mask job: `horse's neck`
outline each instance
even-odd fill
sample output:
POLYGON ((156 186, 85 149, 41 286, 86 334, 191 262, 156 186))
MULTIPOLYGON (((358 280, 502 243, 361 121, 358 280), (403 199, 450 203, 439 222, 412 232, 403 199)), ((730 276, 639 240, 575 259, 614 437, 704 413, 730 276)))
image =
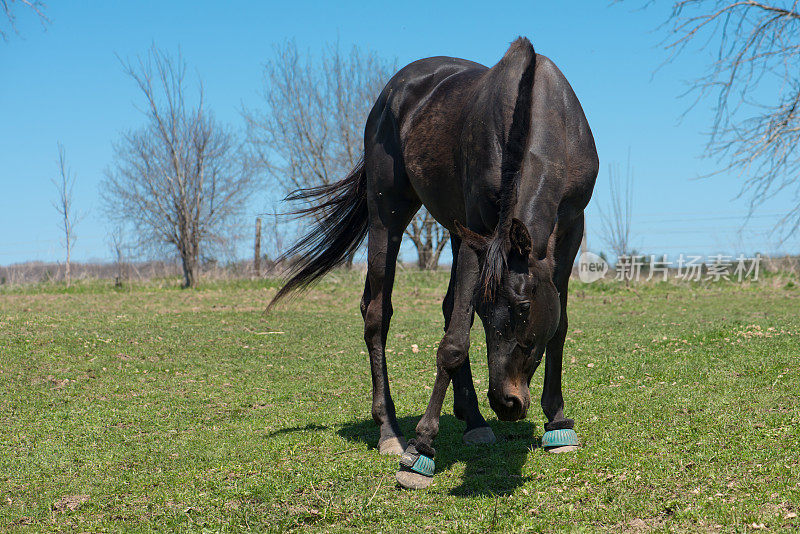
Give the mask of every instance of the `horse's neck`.
POLYGON ((548 174, 540 173, 523 173, 515 195, 515 202, 511 211, 511 215, 524 223, 531 237, 532 245, 532 252, 537 259, 541 259, 547 256, 549 241, 557 222, 561 191, 558 182, 551 179, 548 174))

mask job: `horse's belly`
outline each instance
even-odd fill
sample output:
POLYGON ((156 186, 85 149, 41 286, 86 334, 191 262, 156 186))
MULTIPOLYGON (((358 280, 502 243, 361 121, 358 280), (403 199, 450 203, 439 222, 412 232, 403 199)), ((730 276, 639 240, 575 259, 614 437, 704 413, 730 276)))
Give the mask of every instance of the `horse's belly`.
POLYGON ((452 231, 454 227, 454 221, 458 220, 463 223, 465 218, 464 197, 460 181, 453 166, 452 157, 448 157, 434 150, 429 152, 421 152, 414 154, 410 157, 406 156, 406 168, 410 183, 422 203, 428 211, 442 226, 452 231))

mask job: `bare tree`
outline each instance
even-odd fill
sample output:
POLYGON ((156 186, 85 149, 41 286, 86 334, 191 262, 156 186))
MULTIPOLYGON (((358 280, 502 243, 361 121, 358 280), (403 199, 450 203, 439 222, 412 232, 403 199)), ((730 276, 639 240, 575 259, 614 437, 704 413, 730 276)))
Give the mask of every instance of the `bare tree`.
POLYGON ((45 3, 39 0, 0 0, 0 9, 3 13, 3 17, 8 24, 8 28, 4 28, 0 25, 0 39, 7 41, 9 32, 13 33, 17 33, 17 13, 15 5, 17 3, 35 13, 43 25, 47 24, 49 21, 45 13, 45 3))
POLYGON ((702 74, 690 82, 689 93, 695 97, 695 103, 708 99, 713 105, 714 113, 706 154, 720 161, 721 167, 717 172, 736 172, 743 180, 742 194, 750 194, 752 209, 768 198, 787 189, 793 194, 795 207, 787 213, 781 226, 791 232, 800 226, 800 84, 800 12, 797 0, 673 0, 671 15, 664 25, 669 35, 662 43, 672 59, 684 52, 712 51, 713 57, 702 74))
POLYGON ((58 157, 59 177, 51 180, 58 192, 58 198, 53 204, 60 217, 60 226, 63 233, 63 243, 66 255, 65 262, 65 280, 68 288, 71 283, 71 258, 72 248, 76 239, 74 228, 80 217, 75 211, 73 204, 73 191, 75 183, 75 176, 67 164, 64 146, 58 142, 58 157))
POLYGON ((621 175, 619 164, 609 164, 609 188, 610 198, 607 209, 600 208, 602 236, 603 241, 618 258, 631 255, 633 191, 633 174, 630 164, 629 156, 625 177, 621 175))
POLYGON ((418 267, 422 270, 433 270, 438 267, 439 259, 441 254, 449 240, 449 235, 446 229, 439 225, 423 206, 405 230, 405 231, 416 247, 418 255, 418 267))
POLYGON ((125 133, 114 147, 114 160, 101 186, 102 198, 106 211, 113 222, 130 227, 136 236, 138 249, 166 247, 176 251, 181 261, 185 287, 195 287, 198 281, 201 255, 215 249, 229 249, 234 230, 241 219, 248 198, 258 187, 259 183, 236 135, 227 127, 218 122, 204 104, 202 82, 198 88, 198 98, 194 105, 187 102, 186 64, 180 55, 174 58, 154 46, 145 57, 139 57, 135 63, 123 62, 125 71, 140 89, 146 103, 143 111, 147 118, 145 127, 125 133))
MULTIPOLYGON (((297 189, 330 184, 346 176, 362 157, 364 124, 372 105, 396 66, 381 60, 374 52, 365 52, 354 46, 348 54, 343 53, 337 44, 327 46, 317 62, 308 54, 302 55, 293 41, 276 47, 274 59, 265 65, 263 90, 264 108, 260 110, 245 110, 250 142, 260 161, 285 194, 297 189)), ((422 209, 415 220, 417 229, 431 229, 432 246, 428 247, 426 237, 412 229, 406 232, 414 243, 419 253, 438 260, 436 250, 445 246, 449 235, 443 230, 433 230, 430 216, 422 209)))

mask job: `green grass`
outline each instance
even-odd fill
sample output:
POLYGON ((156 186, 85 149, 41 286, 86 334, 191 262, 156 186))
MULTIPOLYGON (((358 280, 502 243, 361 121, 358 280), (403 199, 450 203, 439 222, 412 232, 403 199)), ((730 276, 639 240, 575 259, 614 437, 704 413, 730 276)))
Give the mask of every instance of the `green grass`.
MULTIPOLYGON (((488 407, 485 342, 476 323, 471 357, 482 410, 499 439, 492 447, 468 448, 461 443, 462 424, 452 416, 452 396, 446 401, 437 448, 435 485, 419 493, 395 488, 396 458, 381 457, 375 449, 379 433, 370 418, 370 382, 358 306, 363 280, 357 273, 335 273, 313 291, 265 317, 262 312, 275 283, 219 283, 194 291, 182 291, 171 281, 115 290, 102 283, 83 283, 67 291, 53 285, 0 291, 0 530, 59 531, 425 531, 747 531, 762 526, 774 530, 800 528, 800 368, 800 288, 784 281, 753 284, 619 286, 574 284, 564 370, 566 414, 574 418, 583 446, 578 453, 551 456, 537 447, 545 422, 540 410, 532 408, 528 421, 500 423, 488 407)), ((389 345, 389 371, 400 423, 409 438, 426 404, 433 380, 435 348, 442 334, 440 305, 447 274, 399 273, 389 345)), ((538 397, 543 369, 535 375, 531 391, 538 397)))

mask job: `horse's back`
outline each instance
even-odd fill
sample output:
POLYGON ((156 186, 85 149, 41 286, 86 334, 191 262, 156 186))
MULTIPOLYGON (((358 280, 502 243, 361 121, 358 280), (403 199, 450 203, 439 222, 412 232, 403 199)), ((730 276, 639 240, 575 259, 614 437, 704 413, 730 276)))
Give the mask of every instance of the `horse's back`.
MULTIPOLYGON (((496 212, 502 186, 500 168, 504 142, 510 127, 519 78, 525 57, 522 53, 515 61, 501 62, 491 68, 469 60, 443 56, 421 59, 402 68, 387 83, 370 114, 365 131, 366 157, 374 149, 391 151, 393 158, 402 163, 403 180, 437 220, 451 231, 454 219, 464 222, 477 217, 477 213, 496 212)), ((594 142, 581 106, 565 76, 548 57, 535 54, 536 71, 533 82, 531 134, 527 150, 536 153, 555 148, 558 154, 539 154, 543 160, 561 159, 571 167, 562 185, 564 194, 574 198, 575 204, 582 210, 591 194, 597 162, 594 142), (562 143, 539 143, 535 140, 549 141, 555 134, 562 138, 562 143)), ((493 217, 481 217, 489 230, 493 227, 493 217)))
POLYGON ((390 80, 385 87, 378 101, 387 107, 391 111, 398 122, 403 124, 436 89, 441 83, 455 75, 471 71, 483 72, 487 67, 468 60, 444 56, 436 56, 415 61, 400 69, 390 80))

